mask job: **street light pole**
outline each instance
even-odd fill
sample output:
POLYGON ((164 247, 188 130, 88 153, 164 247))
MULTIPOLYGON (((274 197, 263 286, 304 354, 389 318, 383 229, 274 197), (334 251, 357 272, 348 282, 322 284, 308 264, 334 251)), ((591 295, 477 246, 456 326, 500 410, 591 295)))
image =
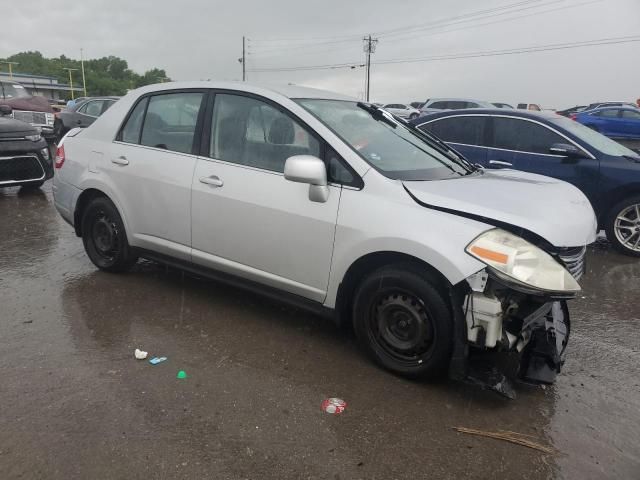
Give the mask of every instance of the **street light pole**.
POLYGON ((13 78, 12 71, 12 66, 15 65, 19 65, 19 63, 17 62, 2 61, 1 63, 6 64, 8 65, 9 77, 11 79, 13 78))
POLYGON ((83 87, 84 95, 85 97, 89 96, 87 94, 86 83, 84 66, 83 53, 83 48, 80 49, 81 57, 81 65, 82 75, 83 87))
POLYGON ((68 71, 69 73, 69 77, 71 96, 71 100, 74 100, 73 80, 72 79, 72 71, 76 71, 79 69, 73 68, 63 68, 63 69, 68 71))

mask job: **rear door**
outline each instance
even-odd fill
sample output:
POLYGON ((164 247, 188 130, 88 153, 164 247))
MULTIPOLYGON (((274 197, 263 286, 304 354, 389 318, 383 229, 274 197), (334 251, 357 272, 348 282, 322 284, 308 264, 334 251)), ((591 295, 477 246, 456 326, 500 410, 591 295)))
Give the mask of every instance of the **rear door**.
POLYGON ((634 138, 640 138, 640 111, 626 109, 621 111, 620 115, 621 123, 621 132, 625 137, 634 138))
POLYGON ((204 113, 200 106, 205 104, 206 92, 194 90, 168 90, 145 96, 134 106, 111 148, 102 165, 111 178, 128 224, 130 241, 132 245, 175 257, 184 260, 190 260, 191 236, 191 185, 197 157, 194 153, 194 145, 199 146, 199 123, 204 113))
POLYGON ((82 128, 85 128, 92 124, 102 113, 105 106, 105 100, 99 99, 95 100, 92 100, 85 103, 76 111, 75 120, 76 125, 72 126, 78 126, 82 128))
POLYGON ((422 130, 430 132, 448 144, 471 162, 487 166, 487 148, 486 127, 489 117, 477 115, 455 115, 450 117, 440 118, 417 127, 422 130))
POLYGON ((301 122, 277 104, 257 96, 219 92, 208 109, 201 157, 198 162, 193 180, 192 201, 193 262, 270 286, 320 302, 325 299, 331 262, 336 221, 341 191, 340 186, 331 185, 328 200, 323 203, 309 201, 309 185, 287 181, 283 174, 285 162, 290 156, 305 154, 320 157, 323 149, 322 141, 301 122))
POLYGON ((585 158, 576 159, 550 153, 551 146, 558 143, 571 144, 582 148, 556 130, 542 123, 522 118, 512 117, 492 116, 490 136, 490 146, 487 163, 490 168, 511 168, 548 176, 569 182, 583 191, 593 204, 597 199, 599 188, 599 162, 589 153, 585 151, 585 158))

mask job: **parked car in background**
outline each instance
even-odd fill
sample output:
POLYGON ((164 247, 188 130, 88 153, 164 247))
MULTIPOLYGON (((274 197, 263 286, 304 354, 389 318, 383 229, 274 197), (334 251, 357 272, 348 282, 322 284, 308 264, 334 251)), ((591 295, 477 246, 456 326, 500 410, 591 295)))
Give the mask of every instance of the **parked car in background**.
POLYGON ((638 104, 631 102, 620 102, 613 101, 609 102, 597 102, 589 104, 584 110, 591 110, 599 108, 608 107, 623 107, 638 108, 638 104))
POLYGON ((541 107, 537 104, 518 103, 517 108, 518 109, 522 110, 538 111, 542 111, 541 107))
POLYGON ((575 106, 567 109, 556 111, 557 114, 567 117, 571 116, 573 114, 583 111, 587 109, 587 105, 583 105, 581 106, 575 106))
MULTIPOLYGON (((597 215, 599 228, 605 230, 608 238, 617 250, 628 255, 640 256, 640 156, 622 145, 570 119, 551 113, 536 113, 523 111, 503 112, 466 110, 468 111, 445 112, 428 117, 418 119, 413 122, 419 129, 431 133, 449 144, 471 162, 479 164, 489 169, 511 168, 544 175, 566 181, 576 186, 589 198, 597 215)), ((532 211, 540 207, 536 201, 531 204, 532 211)))
POLYGON ((125 96, 88 128, 71 130, 58 147, 53 190, 56 208, 82 238, 88 256, 99 269, 113 272, 129 270, 138 257, 152 258, 243 286, 352 323, 360 344, 376 362, 395 373, 412 376, 438 376, 448 371, 465 378, 467 341, 477 346, 523 353, 519 374, 529 381, 551 383, 560 369, 567 338, 569 313, 565 302, 581 289, 576 280, 583 273, 585 245, 595 239, 595 215, 584 194, 569 184, 518 171, 485 172, 462 160, 453 150, 427 137, 384 110, 338 94, 294 86, 269 89, 243 83, 187 82, 146 86, 125 96))
POLYGON ((7 105, 0 105, 0 187, 21 186, 25 188, 38 188, 48 179, 53 176, 53 167, 49 152, 48 144, 42 136, 39 130, 29 124, 13 118, 11 108, 7 105))
POLYGON ((438 112, 442 110, 452 110, 472 108, 494 108, 494 105, 488 102, 479 100, 459 98, 435 98, 431 99, 428 99, 421 108, 421 116, 427 115, 438 112))
POLYGON ((54 139, 53 129, 54 119, 53 110, 47 99, 40 96, 33 96, 19 83, 6 80, 0 80, 0 105, 4 104, 10 106, 13 112, 13 117, 29 124, 39 129, 42 135, 48 139, 54 139))
POLYGON ((410 106, 419 110, 421 109, 425 102, 412 102, 411 101, 410 106))
POLYGON ((608 137, 617 139, 640 140, 640 109, 628 107, 607 107, 593 110, 589 110, 574 114, 570 118, 608 137))
POLYGON ((56 141, 58 141, 71 129, 76 127, 85 128, 92 124, 96 119, 113 105, 117 101, 119 97, 96 97, 94 98, 87 98, 71 107, 64 110, 57 114, 54 123, 54 129, 56 141))
POLYGON ((498 102, 494 102, 491 104, 497 108, 509 109, 513 109, 514 108, 512 105, 505 103, 498 102))
POLYGON ((412 119, 417 118, 420 114, 420 110, 403 104, 387 104, 381 107, 393 114, 405 119, 412 119))

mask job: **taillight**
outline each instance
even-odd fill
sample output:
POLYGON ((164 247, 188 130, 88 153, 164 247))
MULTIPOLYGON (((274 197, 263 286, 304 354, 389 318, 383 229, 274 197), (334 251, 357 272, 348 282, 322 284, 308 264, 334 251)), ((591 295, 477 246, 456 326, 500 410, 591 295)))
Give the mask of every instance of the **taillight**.
POLYGON ((575 121, 576 119, 577 121, 577 116, 576 114, 572 114, 568 117, 571 119, 575 121))
POLYGON ((65 154, 64 145, 61 145, 57 147, 57 148, 55 160, 55 167, 56 169, 60 169, 63 165, 65 160, 65 154))

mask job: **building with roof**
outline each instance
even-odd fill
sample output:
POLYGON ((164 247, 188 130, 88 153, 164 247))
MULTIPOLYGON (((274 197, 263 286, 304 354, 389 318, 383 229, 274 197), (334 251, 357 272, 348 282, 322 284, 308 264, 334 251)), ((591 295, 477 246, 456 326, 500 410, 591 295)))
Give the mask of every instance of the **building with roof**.
MULTIPOLYGON (((61 83, 54 77, 16 73, 14 72, 11 76, 6 72, 0 72, 0 80, 7 80, 20 83, 31 95, 38 95, 53 100, 67 100, 71 98, 71 87, 67 84, 61 83)), ((83 88, 74 84, 73 89, 75 98, 83 94, 83 88)))

